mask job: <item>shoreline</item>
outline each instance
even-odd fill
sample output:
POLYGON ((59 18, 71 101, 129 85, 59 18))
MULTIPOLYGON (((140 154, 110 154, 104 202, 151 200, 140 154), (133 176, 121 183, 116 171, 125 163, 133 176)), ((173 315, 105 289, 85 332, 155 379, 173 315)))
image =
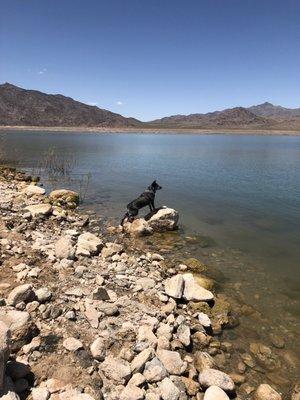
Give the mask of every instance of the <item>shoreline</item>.
POLYGON ((185 128, 131 128, 125 127, 115 128, 93 127, 56 127, 34 126, 0 126, 0 132, 5 130, 12 131, 31 131, 52 132, 91 133, 129 133, 152 134, 187 134, 210 135, 250 135, 273 136, 300 136, 300 130, 283 130, 261 129, 240 129, 236 128, 228 129, 207 129, 185 128))
MULTIPOLYGON (((1 230, 0 243, 4 256, 0 271, 0 295, 5 299, 0 306, 0 322, 2 313, 27 313, 30 319, 23 328, 30 329, 35 325, 40 329, 38 334, 20 336, 20 332, 13 332, 13 341, 18 339, 17 360, 28 364, 35 377, 34 391, 43 390, 52 393, 53 385, 67 398, 80 399, 78 386, 83 388, 85 400, 96 400, 102 392, 108 400, 144 398, 146 394, 160 394, 167 382, 173 393, 180 389, 185 393, 186 399, 197 399, 196 394, 203 396, 208 386, 214 386, 213 378, 222 390, 230 394, 237 393, 239 399, 244 399, 249 390, 254 393, 267 378, 260 378, 254 385, 251 375, 255 370, 255 353, 260 347, 250 348, 251 355, 234 348, 235 341, 221 336, 225 331, 235 329, 237 321, 223 297, 222 289, 211 287, 211 279, 203 274, 201 262, 195 259, 191 263, 182 264, 174 263, 168 254, 142 251, 136 246, 134 237, 124 237, 118 230, 106 228, 106 232, 82 211, 73 209, 75 198, 69 196, 67 202, 60 205, 43 192, 43 188, 31 184, 26 175, 19 172, 8 174, 9 179, 2 178, 0 166, 0 224, 1 230), (186 299, 181 297, 184 283, 180 283, 179 277, 189 275, 185 279, 190 279, 192 274, 202 279, 201 290, 186 299), (56 344, 45 344, 44 339, 51 335, 56 344), (208 384, 203 377, 207 368, 211 371, 208 384), (36 294, 36 300, 29 299, 28 292, 36 294), (33 205, 43 206, 38 215, 33 205), (76 387, 72 386, 75 375, 77 379, 76 387), (64 375, 70 376, 71 380, 64 381, 64 375), (88 235, 88 239, 81 240, 83 235, 88 235), (212 295, 215 303, 209 304, 212 295), (209 296, 199 300, 198 296, 209 296), (67 207, 70 201, 73 208, 67 207)), ((270 361, 275 356, 272 348, 270 361)), ((148 237, 137 239, 146 241, 148 237)), ((161 251, 164 244, 161 238, 161 251)))

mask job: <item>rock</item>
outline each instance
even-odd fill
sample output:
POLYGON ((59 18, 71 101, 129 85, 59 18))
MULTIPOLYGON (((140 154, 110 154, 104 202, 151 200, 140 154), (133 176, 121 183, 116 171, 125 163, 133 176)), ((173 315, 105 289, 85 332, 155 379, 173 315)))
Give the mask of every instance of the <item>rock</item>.
POLYGON ((185 346, 189 346, 191 341, 190 338, 190 327, 184 324, 180 324, 177 330, 177 337, 180 342, 185 346))
POLYGON ((78 239, 76 253, 77 256, 81 256, 79 255, 85 256, 98 255, 101 250, 103 246, 103 241, 92 233, 87 232, 82 234, 78 237, 78 239))
POLYGON ((104 361, 100 366, 100 368, 103 373, 106 377, 107 378, 115 381, 116 383, 123 384, 130 378, 131 374, 131 370, 129 362, 126 361, 122 359, 116 358, 115 359, 112 355, 106 357, 104 361))
POLYGON ((266 384, 261 384, 257 389, 254 395, 254 400, 282 400, 282 398, 280 394, 273 389, 270 385, 266 384))
POLYGON ((132 373, 141 372, 143 369, 147 361, 148 361, 152 358, 154 354, 154 350, 151 348, 147 348, 141 352, 135 357, 131 363, 131 369, 132 373))
POLYGON ((74 352, 82 348, 83 348, 82 342, 77 339, 73 337, 69 337, 63 341, 63 347, 64 347, 69 351, 74 352))
POLYGON ((33 388, 32 391, 32 400, 48 400, 50 397, 50 393, 47 388, 33 388))
POLYGON ((39 204, 27 206, 26 208, 30 213, 32 216, 33 217, 42 217, 47 216, 51 213, 52 209, 51 205, 46 203, 44 204, 39 204))
POLYGON ((54 246, 55 252, 56 257, 59 259, 74 259, 75 254, 75 250, 72 243, 71 239, 68 237, 62 237, 56 242, 54 246))
POLYGON ((45 193, 45 189, 35 185, 29 184, 31 185, 26 186, 24 190, 23 188, 23 194, 24 192, 27 196, 40 195, 44 195, 45 193))
POLYGON ((184 287, 183 296, 186 300, 191 301, 197 302, 198 301, 210 301, 214 299, 214 295, 211 292, 197 284, 192 274, 190 273, 185 273, 187 274, 183 274, 184 283, 184 287))
POLYGON ((191 396, 195 396, 199 391, 200 390, 200 386, 199 383, 194 381, 193 379, 185 377, 181 377, 181 380, 185 387, 187 394, 191 396))
POLYGON ((181 375, 186 370, 187 364, 186 362, 182 361, 182 360, 179 353, 178 352, 161 349, 157 349, 157 356, 164 366, 169 373, 175 375, 181 375))
POLYGON ((143 374, 147 381, 151 383, 160 381, 169 375, 166 369, 157 357, 156 357, 151 360, 151 361, 146 363, 145 368, 143 374))
POLYGON ((180 391, 179 390, 171 380, 172 379, 166 378, 164 378, 162 382, 159 385, 159 391, 161 396, 163 400, 178 400, 180 395, 180 391))
POLYGON ((100 300, 104 301, 106 300, 110 300, 109 294, 105 288, 99 287, 93 292, 92 296, 94 300, 100 300))
POLYGON ((116 254, 120 254, 123 250, 123 246, 121 244, 113 243, 107 242, 109 243, 106 243, 101 252, 101 255, 103 258, 107 258, 111 257, 116 254))
POLYGON ((139 342, 145 342, 149 344, 149 346, 155 347, 157 343, 157 338, 153 332, 151 326, 147 325, 141 325, 139 328, 138 332, 137 339, 139 342))
POLYGON ((123 391, 122 391, 120 396, 120 400, 143 400, 145 395, 145 391, 141 389, 136 386, 131 385, 127 385, 123 391))
POLYGON ((206 314, 202 312, 201 311, 198 315, 198 319, 200 323, 203 327, 208 328, 211 326, 211 321, 207 314, 206 314))
POLYGON ((177 229, 178 225, 179 214, 176 210, 169 208, 161 208, 147 221, 150 227, 156 232, 160 232, 171 231, 177 229))
POLYGON ((144 376, 140 373, 135 373, 128 382, 128 386, 131 385, 136 386, 140 386, 145 383, 146 380, 144 376))
POLYGON ((206 352, 196 351, 194 354, 194 365, 198 372, 201 372, 209 368, 213 368, 215 363, 214 362, 213 358, 207 353, 206 352))
POLYGON ((199 374, 199 381, 200 385, 204 387, 217 386, 225 391, 229 391, 230 392, 234 390, 235 389, 235 385, 232 379, 228 375, 221 371, 215 369, 209 368, 210 369, 206 369, 199 374))
POLYGON ((34 293, 32 289, 32 285, 28 284, 24 284, 16 287, 9 293, 7 300, 7 304, 13 306, 17 305, 19 303, 24 302, 28 302, 33 299, 34 295, 34 293))
POLYGON ((50 300, 52 296, 52 292, 46 287, 41 287, 43 288, 38 289, 35 291, 35 295, 39 303, 44 303, 50 300))
POLYGON ((49 196, 50 201, 54 203, 56 205, 60 205, 69 206, 72 208, 77 205, 79 204, 79 194, 76 192, 70 190, 64 189, 58 189, 60 190, 55 190, 50 193, 49 196))
POLYGON ((30 322, 30 316, 28 312, 22 311, 2 309, 0 307, 0 321, 4 322, 7 326, 11 332, 12 344, 11 343, 12 350, 16 351, 20 349, 24 345, 30 342, 36 334, 36 328, 34 324, 30 322))
POLYGON ((105 357, 105 351, 106 349, 105 344, 103 339, 99 337, 91 344, 90 348, 92 356, 99 361, 103 361, 105 357))
MULTIPOLYGON (((86 393, 81 393, 77 390, 75 389, 71 389, 59 394, 59 400, 94 400, 94 398, 88 394, 86 393)), ((51 398, 52 400, 52 397, 51 398)))
POLYGON ((10 351, 10 332, 8 327, 1 320, 0 322, 0 390, 3 388, 4 382, 5 365, 8 359, 10 351))
POLYGON ((134 236, 144 236, 149 235, 153 233, 153 229, 149 226, 148 222, 141 218, 137 218, 139 219, 135 219, 132 223, 128 222, 124 222, 123 227, 124 232, 134 236))
POLYGON ((139 278, 136 282, 137 285, 141 286, 141 288, 145 291, 146 291, 153 288, 155 286, 155 282, 154 279, 146 277, 141 277, 143 278, 139 278))
POLYGON ((165 291, 167 295, 172 297, 175 298, 180 299, 182 296, 184 284, 183 276, 180 274, 178 274, 174 276, 165 281, 165 291))
POLYGON ((222 389, 217 386, 210 386, 206 391, 204 396, 204 400, 229 400, 229 398, 227 395, 222 389))

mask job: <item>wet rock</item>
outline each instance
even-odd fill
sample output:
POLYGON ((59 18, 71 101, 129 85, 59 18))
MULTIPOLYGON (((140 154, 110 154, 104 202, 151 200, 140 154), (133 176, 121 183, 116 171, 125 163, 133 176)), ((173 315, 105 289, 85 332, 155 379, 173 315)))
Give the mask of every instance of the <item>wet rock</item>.
POLYGON ((77 256, 81 256, 79 255, 85 256, 98 255, 101 250, 103 246, 103 241, 92 233, 87 232, 82 234, 78 237, 78 239, 76 253, 77 256))
POLYGON ((257 389, 254 395, 254 400, 282 400, 282 398, 280 394, 273 389, 270 385, 266 384, 261 384, 257 389))
POLYGON ((131 370, 129 362, 126 361, 122 359, 116 358, 115 359, 112 355, 106 357, 103 363, 101 364, 100 368, 106 377, 107 378, 112 380, 116 382, 117 383, 124 384, 130 378, 131 374, 131 370))
POLYGON ((149 361, 154 355, 154 350, 151 348, 147 348, 141 352, 135 357, 131 363, 131 369, 132 373, 141 372, 143 369, 147 361, 149 361))
POLYGON ((163 400, 178 400, 180 395, 180 391, 179 390, 173 382, 168 378, 164 378, 162 382, 159 385, 159 391, 161 396, 163 400))
POLYGON ((71 238, 67 237, 62 237, 56 242, 54 247, 55 251, 55 254, 58 259, 74 259, 75 253, 75 251, 71 238))
POLYGON ((103 361, 105 357, 106 347, 103 338, 98 337, 91 345, 90 348, 92 356, 99 361, 103 361))
POLYGON ((200 385, 204 387, 217 386, 224 390, 224 391, 228 391, 230 392, 234 390, 235 386, 235 385, 232 379, 228 375, 221 371, 214 369, 205 369, 204 371, 200 372, 199 377, 199 381, 200 385))
POLYGON ((169 375, 166 369, 157 357, 156 357, 151 360, 151 361, 146 363, 145 368, 143 374, 147 381, 151 383, 154 382, 158 382, 162 380, 169 375))
POLYGON ((229 398, 227 395, 220 387, 216 386, 210 386, 206 391, 204 396, 204 400, 229 400, 229 398))
POLYGON ((25 303, 30 301, 34 297, 34 293, 32 287, 33 286, 29 284, 25 284, 15 287, 9 294, 7 300, 7 304, 13 306, 17 305, 18 303, 25 302, 25 303))
POLYGON ((184 284, 183 276, 180 274, 178 274, 174 276, 165 281, 165 291, 167 295, 172 297, 175 298, 180 299, 182 296, 184 284))
POLYGON ((50 201, 57 205, 71 206, 71 208, 79 204, 79 194, 73 191, 65 189, 58 189, 60 190, 55 190, 50 193, 49 196, 50 201))
POLYGON ((51 214, 52 208, 50 204, 48 204, 44 203, 46 204, 41 204, 31 205, 26 207, 26 210, 28 210, 32 216, 33 217, 42 217, 47 216, 51 214))
POLYGON ((171 231, 177 229, 178 225, 179 214, 176 210, 169 208, 161 208, 147 221, 150 227, 156 232, 160 232, 171 231))
POLYGON ((63 347, 69 351, 72 352, 74 352, 82 348, 83 348, 82 342, 77 339, 73 337, 69 337, 63 341, 63 347))
POLYGON ((192 274, 188 273, 189 274, 183 274, 184 284, 184 289, 183 296, 186 300, 191 301, 197 302, 198 301, 210 301, 214 299, 214 295, 209 291, 208 290, 203 288, 197 284, 192 274))
POLYGON ((175 351, 171 351, 162 349, 158 349, 157 352, 157 356, 158 358, 164 366, 169 373, 175 375, 179 375, 183 374, 186 369, 187 365, 187 363, 183 361, 182 360, 179 353, 175 351))

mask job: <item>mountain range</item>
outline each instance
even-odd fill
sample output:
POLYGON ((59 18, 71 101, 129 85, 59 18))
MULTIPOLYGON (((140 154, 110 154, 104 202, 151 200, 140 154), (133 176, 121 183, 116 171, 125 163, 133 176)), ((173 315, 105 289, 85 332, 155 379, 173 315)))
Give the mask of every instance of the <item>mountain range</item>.
POLYGON ((275 130, 300 130, 300 108, 292 109, 276 106, 268 102, 246 108, 238 107, 204 114, 200 113, 187 115, 174 115, 148 122, 143 122, 133 118, 127 118, 119 114, 103 109, 76 101, 60 94, 47 94, 39 91, 24 89, 8 83, 0 85, 0 126, 34 126, 57 127, 88 127, 111 128, 123 128, 158 129, 162 128, 169 129, 231 129, 236 130, 240 129, 275 130))

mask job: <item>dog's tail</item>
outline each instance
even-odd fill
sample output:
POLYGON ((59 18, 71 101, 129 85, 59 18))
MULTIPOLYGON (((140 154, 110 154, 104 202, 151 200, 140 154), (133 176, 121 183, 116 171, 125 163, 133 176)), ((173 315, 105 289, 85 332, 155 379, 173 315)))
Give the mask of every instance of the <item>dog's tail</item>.
POLYGON ((127 211, 121 221, 120 225, 123 226, 125 219, 129 217, 129 213, 127 211))

